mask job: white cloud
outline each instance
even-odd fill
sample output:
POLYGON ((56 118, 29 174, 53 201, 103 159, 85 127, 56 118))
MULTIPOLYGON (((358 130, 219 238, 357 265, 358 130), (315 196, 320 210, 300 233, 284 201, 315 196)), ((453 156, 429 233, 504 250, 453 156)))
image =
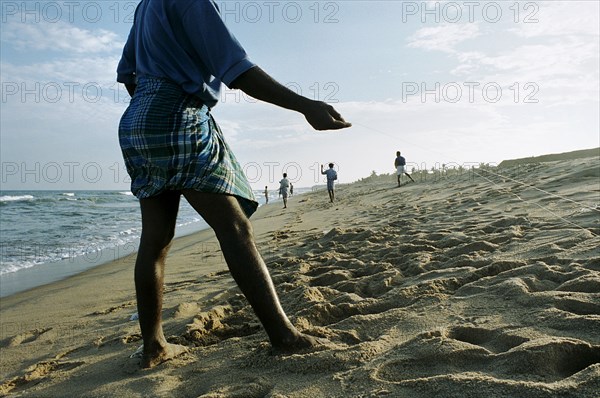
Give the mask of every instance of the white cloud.
POLYGON ((3 24, 2 33, 2 42, 22 51, 31 50, 43 50, 81 54, 93 54, 110 52, 122 48, 124 43, 116 33, 105 29, 89 30, 80 28, 62 21, 54 23, 42 21, 35 23, 20 23, 13 20, 3 24))
POLYGON ((567 39, 557 40, 550 44, 521 45, 499 55, 481 58, 480 62, 499 71, 518 71, 519 73, 528 74, 532 72, 539 78, 560 75, 564 75, 571 76, 576 75, 581 66, 585 66, 586 62, 597 59, 598 55, 598 43, 591 43, 578 39, 567 39))
POLYGON ((3 81, 30 82, 76 82, 82 85, 88 83, 93 82, 105 84, 110 82, 111 83, 116 81, 116 70, 119 57, 114 55, 100 57, 85 57, 65 58, 25 65, 19 65, 7 62, 1 64, 3 81))
POLYGON ((475 23, 471 26, 458 24, 423 28, 416 31, 409 39, 409 46, 446 53, 455 59, 457 63, 449 73, 466 81, 493 82, 507 88, 517 83, 522 86, 531 82, 540 88, 538 97, 543 97, 546 106, 592 102, 598 103, 599 79, 598 75, 600 47, 599 14, 599 2, 540 2, 519 5, 519 23, 488 24, 482 33, 475 23), (485 34, 475 50, 461 51, 456 46, 468 39, 485 34), (487 48, 484 43, 494 44, 487 48))
POLYGON ((598 22, 598 16, 600 12, 600 3, 596 1, 548 1, 540 3, 534 2, 524 4, 519 16, 522 22, 515 25, 510 31, 524 38, 547 37, 563 37, 571 35, 581 35, 590 36, 591 41, 595 36, 597 41, 600 33, 598 22))
POLYGON ((412 35, 407 39, 408 43, 408 47, 415 48, 421 48, 426 50, 439 51, 450 53, 456 53, 455 47, 459 44, 468 40, 472 39, 481 35, 478 23, 454 24, 448 23, 437 26, 420 28, 412 35))
POLYGON ((310 139, 308 133, 312 130, 301 115, 284 110, 269 104, 259 102, 253 103, 244 102, 234 103, 224 103, 218 104, 213 113, 216 119, 230 144, 235 147, 258 150, 277 147, 283 144, 290 144, 304 142, 310 139))
POLYGON ((508 52, 494 56, 489 56, 480 60, 482 66, 487 72, 483 79, 498 82, 504 85, 510 85, 515 82, 526 83, 535 83, 540 89, 540 94, 546 104, 554 106, 565 103, 585 103, 591 101, 598 103, 598 89, 599 85, 598 68, 600 46, 597 41, 591 42, 581 37, 570 36, 563 38, 557 38, 550 43, 531 45, 521 45, 508 52))
POLYGON ((479 72, 482 65, 482 62, 486 57, 484 53, 476 51, 470 51, 466 52, 455 53, 456 57, 460 64, 450 71, 451 75, 462 76, 474 76, 479 72))

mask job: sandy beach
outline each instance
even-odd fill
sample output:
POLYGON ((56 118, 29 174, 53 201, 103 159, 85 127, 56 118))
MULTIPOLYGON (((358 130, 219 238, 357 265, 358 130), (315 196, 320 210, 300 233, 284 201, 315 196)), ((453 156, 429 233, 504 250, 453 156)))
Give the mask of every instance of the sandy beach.
POLYGON ((414 174, 416 182, 397 187, 394 175, 370 177, 355 183, 336 187, 337 203, 329 205, 326 191, 320 190, 292 198, 286 211, 278 203, 261 207, 253 218, 256 239, 276 285, 283 307, 300 331, 329 340, 323 350, 291 355, 274 355, 260 324, 229 274, 212 230, 176 239, 167 262, 163 319, 168 340, 189 346, 189 353, 149 370, 140 370, 137 359, 128 358, 142 344, 137 321, 129 319, 136 311, 133 278, 133 255, 69 278, 0 300, 0 396, 37 397, 406 397, 529 397, 592 398, 600 395, 600 156, 573 159, 510 163, 512 167, 414 174))

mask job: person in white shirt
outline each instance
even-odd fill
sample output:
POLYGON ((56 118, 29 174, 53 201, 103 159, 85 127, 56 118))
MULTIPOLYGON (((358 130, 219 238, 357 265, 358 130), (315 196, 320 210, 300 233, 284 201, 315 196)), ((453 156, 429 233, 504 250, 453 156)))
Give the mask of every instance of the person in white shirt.
POLYGON ((289 181, 286 173, 283 173, 283 179, 278 183, 280 183, 280 187, 279 191, 281 196, 282 196, 284 204, 284 209, 287 208, 287 200, 289 193, 290 182, 289 181))
POLYGON ((325 170, 324 169, 322 164, 321 167, 321 174, 326 175, 327 177, 327 188, 330 200, 330 203, 333 203, 335 198, 334 189, 334 181, 337 180, 337 172, 333 169, 334 165, 333 163, 329 163, 329 169, 325 170))

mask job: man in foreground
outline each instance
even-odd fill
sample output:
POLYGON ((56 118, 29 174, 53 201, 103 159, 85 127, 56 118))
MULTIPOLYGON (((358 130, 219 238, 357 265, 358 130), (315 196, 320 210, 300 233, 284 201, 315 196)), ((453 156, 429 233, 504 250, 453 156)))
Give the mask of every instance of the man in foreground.
POLYGON ((310 125, 317 130, 339 129, 351 126, 332 107, 322 102, 307 99, 282 86, 249 60, 244 50, 224 25, 215 2, 211 0, 142 0, 136 10, 134 22, 118 66, 118 81, 125 84, 132 99, 119 124, 119 140, 131 181, 131 190, 140 200, 142 220, 142 234, 135 266, 135 281, 139 320, 144 344, 141 365, 145 368, 153 367, 186 351, 186 347, 168 343, 163 333, 161 318, 165 260, 174 234, 181 194, 214 230, 231 273, 263 325, 274 348, 288 352, 313 346, 317 343, 313 337, 302 334, 293 326, 282 309, 266 266, 255 245, 249 217, 258 205, 242 169, 231 151, 210 111, 217 103, 221 84, 240 89, 254 98, 303 114, 310 125))

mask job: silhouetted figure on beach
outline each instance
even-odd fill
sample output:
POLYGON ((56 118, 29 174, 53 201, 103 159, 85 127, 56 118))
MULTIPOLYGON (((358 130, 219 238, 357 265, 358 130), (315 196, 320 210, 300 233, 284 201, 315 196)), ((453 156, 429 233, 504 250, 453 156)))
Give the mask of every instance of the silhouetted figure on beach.
POLYGON ((290 183, 287 177, 287 173, 283 173, 283 178, 279 181, 280 185, 279 190, 280 196, 282 196, 284 205, 283 209, 287 208, 287 202, 289 194, 290 183))
POLYGON ((404 174, 413 182, 415 182, 410 175, 406 171, 406 161, 404 157, 402 156, 400 151, 397 151, 396 154, 395 165, 397 174, 397 178, 398 186, 399 188, 401 185, 401 178, 402 174, 404 174))
POLYGON ((327 181, 327 188, 330 200, 330 203, 333 203, 335 198, 334 187, 334 181, 337 180, 337 173, 334 169, 334 165, 333 163, 329 163, 329 169, 325 170, 323 165, 321 165, 321 174, 326 175, 327 181))
POLYGON ((268 204, 269 198, 268 186, 265 186, 264 194, 265 196, 265 204, 268 204))
POLYGON ((311 347, 317 344, 316 338, 301 333, 293 326, 282 309, 271 278, 254 242, 252 227, 248 218, 258 206, 246 177, 226 142, 210 111, 218 102, 221 82, 231 88, 240 89, 252 97, 303 114, 310 125, 317 130, 339 129, 351 126, 330 105, 303 97, 281 85, 250 61, 245 51, 225 26, 215 1, 163 0, 142 0, 136 9, 134 23, 124 48, 117 72, 119 82, 124 83, 132 98, 119 124, 119 141, 131 181, 131 190, 141 202, 142 232, 135 268, 135 281, 140 328, 143 338, 142 367, 151 367, 185 352, 186 347, 166 342, 161 320, 165 260, 174 235, 181 194, 215 231, 230 272, 264 327, 274 348, 289 351, 311 347))

